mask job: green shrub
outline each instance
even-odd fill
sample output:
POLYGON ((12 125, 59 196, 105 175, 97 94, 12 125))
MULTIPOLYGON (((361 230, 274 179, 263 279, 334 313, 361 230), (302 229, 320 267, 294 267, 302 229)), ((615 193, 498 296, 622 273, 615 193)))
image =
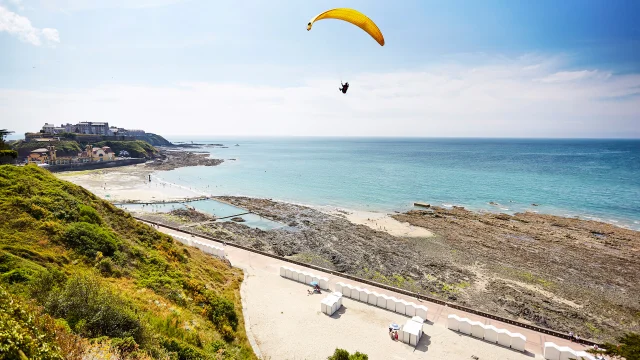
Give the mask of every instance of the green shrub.
POLYGON ((93 144, 94 147, 102 147, 107 146, 111 148, 117 155, 123 150, 127 151, 131 157, 138 158, 149 158, 153 156, 157 153, 157 149, 150 144, 144 141, 140 140, 133 141, 103 141, 93 144))
POLYGON ((349 360, 349 352, 343 349, 336 348, 334 354, 331 356, 326 359, 328 360, 349 360))
POLYGON ((368 360, 368 355, 361 353, 357 351, 357 352, 349 356, 349 360, 368 360))
POLYGON ((29 293, 31 297, 40 303, 43 303, 50 292, 56 287, 65 283, 66 281, 66 275, 62 271, 55 269, 51 269, 40 272, 34 276, 29 284, 29 293))
POLYGON ((57 317, 62 317, 68 322, 69 326, 81 335, 91 338, 102 336, 124 338, 131 337, 140 344, 143 340, 143 326, 140 320, 134 313, 130 305, 106 284, 101 282, 97 277, 89 274, 81 274, 70 278, 64 286, 53 289, 48 295, 45 304, 45 310, 57 317))
POLYGON ((0 287, 0 359, 29 359, 62 360, 63 358, 58 347, 46 335, 46 331, 40 327, 36 320, 39 317, 31 309, 0 287))
POLYGON ((98 251, 107 256, 113 255, 118 248, 119 242, 115 234, 108 230, 97 225, 84 222, 80 222, 69 225, 62 237, 62 242, 69 247, 82 254, 94 258, 98 251))
POLYGON ((8 164, 13 162, 17 158, 18 154, 16 151, 12 150, 0 150, 0 164, 8 164))
POLYGON ((117 349, 122 355, 126 356, 138 350, 139 346, 133 337, 128 337, 124 338, 115 338, 111 339, 111 345, 117 349))
POLYGON ((629 332, 616 339, 618 344, 606 342, 599 350, 591 349, 587 351, 594 354, 600 354, 609 356, 613 359, 640 360, 640 334, 631 332, 629 332))
MULTIPOLYGON (((104 276, 110 276, 115 275, 120 273, 118 270, 110 257, 105 257, 100 260, 96 265, 96 267, 100 273, 104 276)), ((120 276, 115 276, 118 277, 120 276)))
POLYGON ((53 145, 56 147, 56 152, 57 156, 76 156, 82 151, 79 145, 76 141, 57 141, 53 144, 51 144, 48 142, 39 142, 31 141, 27 142, 23 140, 20 140, 12 144, 13 149, 18 152, 19 156, 24 157, 28 156, 30 152, 36 149, 41 148, 45 148, 50 145, 53 145))
POLYGON ((216 327, 219 331, 223 331, 223 335, 227 341, 233 340, 233 332, 237 330, 238 322, 238 317, 236 313, 234 304, 231 301, 213 294, 208 296, 206 307, 206 313, 208 318, 216 327))
POLYGON ((81 204, 79 207, 79 221, 98 225, 102 224, 102 220, 100 216, 96 210, 94 208, 84 205, 81 204))
POLYGON ((333 355, 328 357, 328 360, 368 360, 368 355, 357 352, 353 354, 349 354, 349 352, 343 349, 337 348, 336 349, 333 355))
POLYGON ((196 360, 211 359, 211 356, 200 350, 191 345, 185 343, 176 339, 172 339, 164 338, 161 342, 162 346, 179 360, 196 360))

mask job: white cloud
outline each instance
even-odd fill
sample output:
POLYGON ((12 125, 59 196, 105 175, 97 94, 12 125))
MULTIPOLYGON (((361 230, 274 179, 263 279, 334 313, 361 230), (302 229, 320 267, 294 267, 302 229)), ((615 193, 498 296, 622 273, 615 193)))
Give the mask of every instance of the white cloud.
POLYGON ((60 42, 60 41, 57 29, 46 28, 41 30, 37 28, 33 27, 29 19, 13 12, 2 6, 0 6, 0 32, 5 32, 17 36, 22 41, 38 46, 42 45, 42 39, 43 37, 48 44, 52 45, 60 42))
POLYGON ((338 79, 310 78, 302 86, 280 87, 233 83, 186 83, 162 87, 123 85, 71 90, 33 91, 0 89, 0 111, 12 120, 16 131, 38 130, 44 122, 108 121, 119 126, 144 129, 165 135, 180 134, 253 135, 422 136, 538 137, 640 137, 640 75, 581 76, 581 81, 544 82, 537 80, 556 76, 562 69, 514 61, 480 66, 447 65, 414 71, 352 75, 349 80, 351 87, 347 96, 338 92, 338 79))
POLYGON ((597 76, 606 77, 610 76, 610 74, 604 74, 600 73, 596 70, 588 71, 590 70, 583 70, 579 71, 563 71, 554 73, 538 80, 540 81, 549 83, 560 82, 565 82, 576 81, 586 79, 597 76))
POLYGON ((59 43, 60 42, 59 33, 57 29, 49 28, 44 28, 43 27, 42 32, 43 37, 47 39, 48 41, 53 42, 59 43))
POLYGON ((141 8, 148 8, 166 6, 182 2, 185 0, 40 0, 40 6, 52 10, 59 10, 65 12, 120 8, 132 9, 141 8))

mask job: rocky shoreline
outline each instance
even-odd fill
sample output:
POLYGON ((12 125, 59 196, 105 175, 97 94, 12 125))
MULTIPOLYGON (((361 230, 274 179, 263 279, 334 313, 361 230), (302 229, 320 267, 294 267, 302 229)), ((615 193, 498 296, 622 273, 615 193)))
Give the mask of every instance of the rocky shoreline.
POLYGON ((564 332, 572 331, 583 337, 598 341, 609 340, 625 331, 639 331, 640 303, 640 232, 619 228, 605 223, 529 213, 515 215, 476 213, 461 208, 447 209, 435 207, 425 211, 412 211, 394 216, 397 220, 427 228, 436 234, 432 237, 417 238, 399 237, 350 222, 342 214, 328 214, 308 207, 264 199, 241 197, 220 197, 216 199, 241 207, 261 216, 287 224, 287 228, 264 231, 234 222, 197 222, 167 214, 138 214, 146 218, 174 226, 188 226, 190 230, 297 260, 437 297, 492 313, 564 332))
POLYGON ((160 154, 156 159, 145 165, 154 170, 172 170, 178 168, 192 166, 216 166, 221 164, 225 161, 221 159, 214 159, 210 158, 208 153, 200 153, 192 151, 179 150, 164 148, 159 148, 160 154))

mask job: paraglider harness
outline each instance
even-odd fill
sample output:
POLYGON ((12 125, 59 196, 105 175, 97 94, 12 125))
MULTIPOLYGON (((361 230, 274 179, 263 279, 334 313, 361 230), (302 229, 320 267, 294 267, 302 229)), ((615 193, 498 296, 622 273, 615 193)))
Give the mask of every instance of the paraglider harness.
POLYGON ((348 90, 349 86, 348 82, 347 82, 344 84, 343 85, 341 81, 341 83, 342 87, 338 89, 344 94, 346 94, 347 90, 348 90))

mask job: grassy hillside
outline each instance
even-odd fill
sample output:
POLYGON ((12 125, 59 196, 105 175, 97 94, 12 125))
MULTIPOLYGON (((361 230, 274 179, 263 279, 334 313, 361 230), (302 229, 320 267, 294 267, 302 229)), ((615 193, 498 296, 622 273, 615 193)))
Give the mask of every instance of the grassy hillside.
MULTIPOLYGON (((13 149, 17 151, 19 157, 27 157, 30 153, 32 151, 39 148, 45 148, 51 143, 47 142, 24 142, 22 139, 12 144, 13 149)), ((78 143, 74 141, 59 141, 54 144, 56 147, 57 152, 57 156, 76 156, 83 150, 78 143)))
POLYGON ((140 136, 139 139, 145 141, 154 146, 173 146, 173 144, 161 136, 153 133, 147 133, 143 136, 140 136))
POLYGON ((107 358, 110 353, 126 358, 183 359, 256 359, 246 337, 240 303, 239 288, 243 276, 241 271, 196 249, 183 246, 171 238, 135 220, 131 216, 80 187, 57 179, 47 172, 31 165, 20 167, 0 165, 0 354, 0 358, 21 358, 21 353, 28 358, 54 359, 107 358))
POLYGON ((95 147, 99 147, 108 146, 118 155, 121 150, 125 150, 129 153, 131 157, 140 158, 151 158, 159 152, 152 145, 144 141, 140 140, 136 140, 134 141, 104 141, 92 144, 95 147))

